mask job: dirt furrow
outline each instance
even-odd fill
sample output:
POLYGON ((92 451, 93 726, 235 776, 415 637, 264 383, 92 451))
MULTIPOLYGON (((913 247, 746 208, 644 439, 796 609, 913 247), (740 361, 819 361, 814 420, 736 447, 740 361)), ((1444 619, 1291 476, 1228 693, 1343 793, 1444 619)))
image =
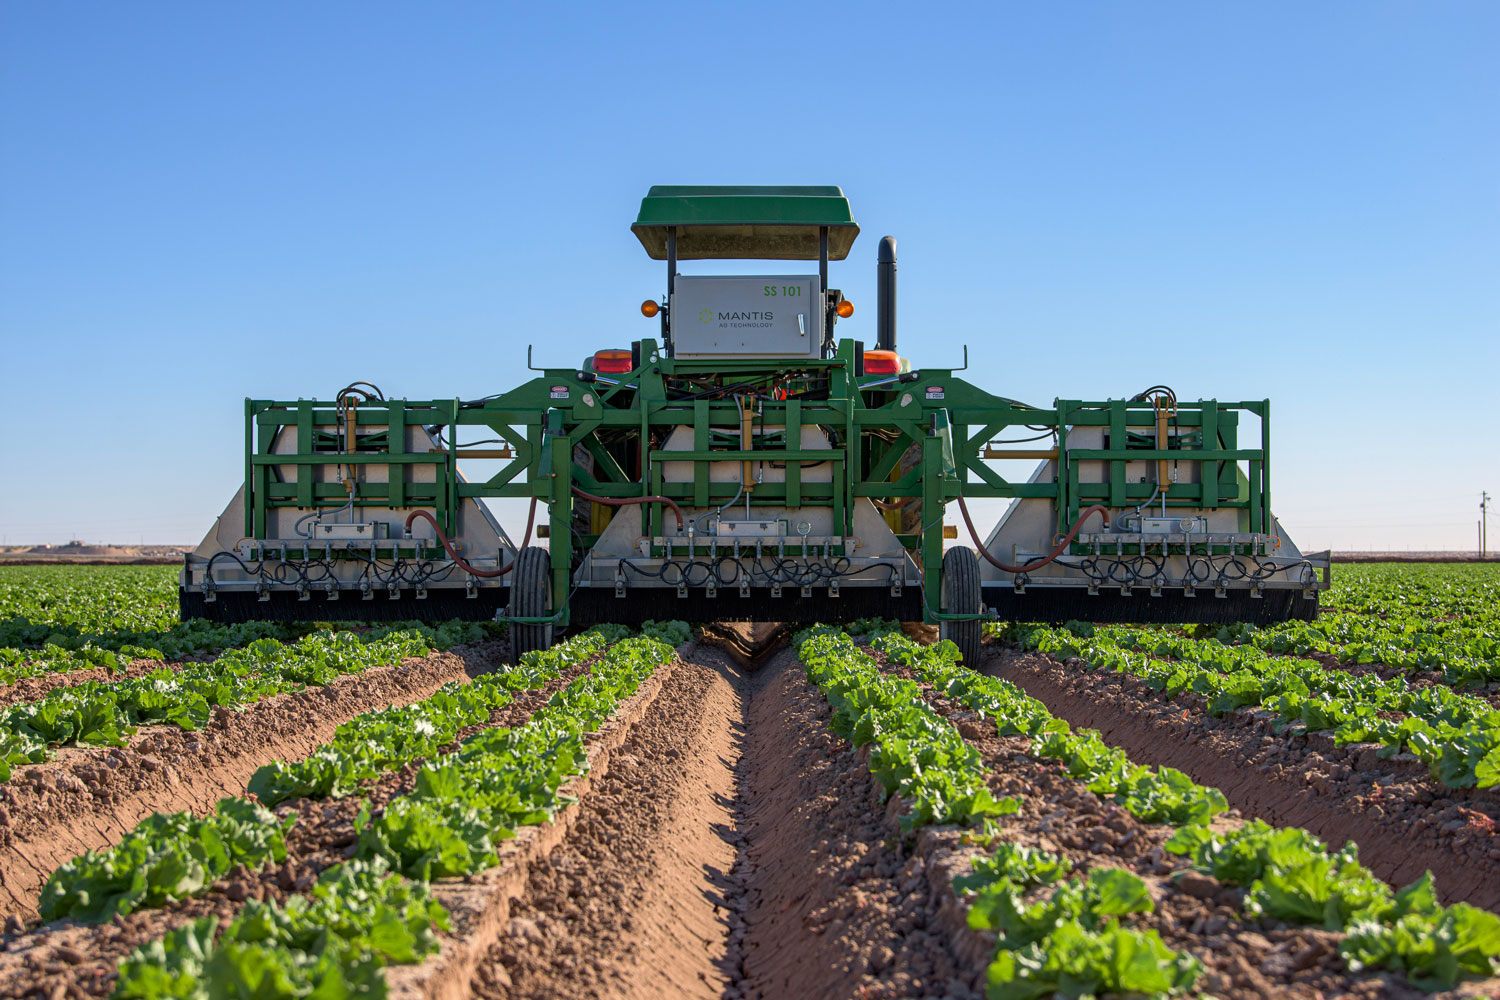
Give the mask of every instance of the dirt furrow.
MULTIPOLYGON (((1286 997, 1296 1000, 1321 1000, 1331 997, 1401 1000, 1487 997, 1494 982, 1469 985, 1440 994, 1426 994, 1387 974, 1357 976, 1349 972, 1337 951, 1337 935, 1318 929, 1252 921, 1242 913, 1243 889, 1219 885, 1213 878, 1195 873, 1183 876, 1186 862, 1161 847, 1174 831, 1173 826, 1145 823, 1088 790, 1084 783, 1070 777, 1060 762, 1031 757, 1025 737, 999 737, 992 723, 927 689, 928 700, 958 726, 967 741, 982 753, 990 774, 989 787, 995 796, 1015 796, 1021 811, 998 821, 1004 840, 1066 856, 1079 875, 1099 866, 1126 867, 1148 883, 1156 911, 1132 919, 1132 925, 1155 929, 1170 947, 1194 955, 1204 967, 1195 988, 1202 994, 1234 1000, 1286 997)), ((1226 828, 1242 821, 1233 811, 1214 820, 1226 828)), ((891 671, 911 678, 910 670, 891 671)))
MULTIPOLYGON (((159 908, 140 911, 101 927, 82 926, 66 920, 23 933, 10 932, 0 938, 0 996, 46 996, 54 980, 36 975, 39 970, 53 969, 89 996, 106 995, 118 961, 134 949, 197 917, 210 914, 230 919, 246 899, 282 900, 308 889, 323 869, 346 858, 346 848, 354 842, 353 819, 364 801, 377 808, 412 790, 418 768, 415 764, 388 774, 356 795, 334 800, 293 799, 277 807, 278 816, 298 814, 298 822, 287 835, 287 861, 254 872, 239 868, 204 895, 159 908)), ((487 725, 470 727, 459 734, 462 739, 487 728, 521 726, 559 689, 589 669, 587 663, 570 668, 539 690, 519 692, 511 703, 493 715, 487 725)), ((517 842, 533 835, 523 830, 520 837, 501 848, 503 852, 515 852, 517 842)), ((444 891, 463 893, 464 881, 453 880, 444 891)), ((461 899, 454 912, 463 911, 461 899)))
POLYGON ((744 935, 738 946, 743 979, 727 997, 754 1000, 789 997, 867 998, 946 997, 961 999, 981 996, 984 965, 963 949, 963 933, 943 907, 952 898, 942 866, 931 863, 947 844, 914 844, 899 831, 900 803, 884 801, 864 756, 829 730, 831 711, 825 699, 806 679, 790 647, 762 666, 750 712, 749 767, 745 782, 744 935))
POLYGON ((806 681, 792 652, 785 649, 742 676, 725 653, 699 646, 689 649, 659 697, 593 783, 565 840, 532 864, 498 943, 484 956, 470 985, 474 995, 491 1000, 569 996, 604 997, 843 998, 976 996, 983 965, 956 954, 952 914, 940 915, 948 876, 929 881, 927 859, 901 837, 895 809, 882 801, 867 764, 829 730, 827 701, 806 681))
POLYGON ((1495 824, 1500 808, 1494 793, 1448 789, 1433 781, 1418 762, 1379 760, 1372 747, 1336 747, 1324 733, 1304 737, 1271 734, 1268 719, 1244 711, 1215 719, 1184 697, 1172 702, 1133 677, 1064 666, 1043 656, 1004 647, 990 647, 981 669, 1015 683, 1072 725, 1099 729, 1106 741, 1121 747, 1138 763, 1176 767, 1200 783, 1220 788, 1236 809, 1276 825, 1304 827, 1336 847, 1351 839, 1360 847, 1360 859, 1381 877, 1399 887, 1432 870, 1444 902, 1464 901, 1489 909, 1500 908, 1500 841, 1495 824))
POLYGON ((501 940, 482 959, 471 984, 478 997, 635 996, 718 997, 731 978, 723 960, 730 931, 731 872, 739 838, 734 803, 744 728, 743 685, 725 653, 703 646, 689 648, 648 711, 611 757, 608 773, 595 778, 566 839, 529 865, 524 893, 512 903, 501 940))
POLYGON ((85 850, 107 848, 152 812, 186 810, 205 812, 225 795, 241 794, 253 771, 272 760, 298 760, 332 737, 338 725, 363 712, 424 699, 446 682, 470 677, 503 661, 506 645, 493 641, 338 678, 332 684, 261 701, 239 710, 218 709, 203 730, 194 732, 159 726, 142 729, 126 748, 63 748, 47 763, 17 768, 10 782, 0 787, 0 913, 31 920, 39 892, 48 874, 85 850))

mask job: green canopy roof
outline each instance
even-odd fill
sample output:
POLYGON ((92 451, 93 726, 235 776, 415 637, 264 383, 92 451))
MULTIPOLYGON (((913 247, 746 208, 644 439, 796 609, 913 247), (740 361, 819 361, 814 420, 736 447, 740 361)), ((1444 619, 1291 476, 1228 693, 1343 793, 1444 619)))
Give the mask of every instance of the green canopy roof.
POLYGON ((818 260, 820 227, 829 227, 829 257, 834 260, 845 259, 859 230, 851 215, 848 201, 838 186, 684 186, 658 185, 650 187, 632 229, 652 259, 666 259, 667 227, 677 227, 677 255, 679 259, 757 259, 818 260))

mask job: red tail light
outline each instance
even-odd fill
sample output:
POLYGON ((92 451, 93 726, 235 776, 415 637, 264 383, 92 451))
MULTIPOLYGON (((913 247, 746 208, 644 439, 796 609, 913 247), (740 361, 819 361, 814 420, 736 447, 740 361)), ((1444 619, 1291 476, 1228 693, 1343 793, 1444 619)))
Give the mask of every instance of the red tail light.
POLYGON ((603 374, 627 374, 633 370, 632 354, 630 350, 607 349, 597 351, 593 357, 593 366, 596 373, 603 374))
POLYGON ((873 350, 864 352, 864 375, 879 375, 883 376, 899 374, 901 369, 901 360, 897 352, 885 350, 873 350))

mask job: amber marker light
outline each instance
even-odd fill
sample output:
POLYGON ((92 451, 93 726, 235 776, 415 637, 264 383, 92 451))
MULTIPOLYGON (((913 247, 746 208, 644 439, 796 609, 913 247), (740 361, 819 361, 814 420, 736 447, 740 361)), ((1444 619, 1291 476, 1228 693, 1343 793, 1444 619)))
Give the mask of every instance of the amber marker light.
POLYGON ((655 300, 646 300, 641 303, 640 310, 642 315, 648 318, 655 317, 660 311, 660 306, 655 300))
POLYGON ((836 307, 836 313, 839 318, 848 318, 853 315, 854 309, 853 303, 847 300, 841 300, 836 307))
POLYGON ((897 352, 886 350, 873 350, 864 352, 864 372, 866 376, 877 375, 896 375, 900 373, 901 365, 901 360, 897 352))

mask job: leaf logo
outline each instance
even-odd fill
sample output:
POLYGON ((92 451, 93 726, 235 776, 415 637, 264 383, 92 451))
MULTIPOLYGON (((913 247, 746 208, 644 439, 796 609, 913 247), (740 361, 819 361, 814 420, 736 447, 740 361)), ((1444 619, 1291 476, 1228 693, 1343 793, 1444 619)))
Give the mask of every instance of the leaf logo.
POLYGON ((708 309, 704 309, 699 312, 698 317, 701 323, 708 324, 713 320, 714 314, 712 310, 708 309))

